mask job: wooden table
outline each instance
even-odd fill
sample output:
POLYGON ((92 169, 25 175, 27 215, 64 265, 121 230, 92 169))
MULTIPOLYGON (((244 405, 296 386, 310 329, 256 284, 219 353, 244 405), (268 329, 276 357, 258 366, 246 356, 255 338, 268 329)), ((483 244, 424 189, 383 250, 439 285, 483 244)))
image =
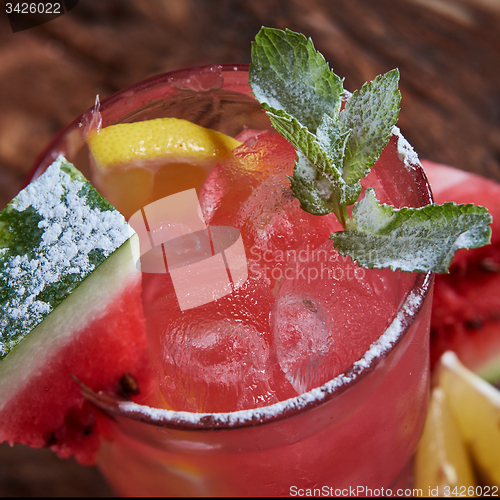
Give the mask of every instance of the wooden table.
MULTIPOLYGON (((0 13, 0 209, 18 192, 32 164, 55 133, 92 105, 97 93, 102 97, 153 74, 193 65, 232 62, 249 62, 251 40, 262 25, 291 29, 311 36, 336 73, 345 77, 346 89, 359 88, 363 82, 394 67, 399 67, 401 74, 402 108, 399 124, 402 132, 422 157, 449 164, 500 180, 500 0, 307 0, 82 0, 70 13, 43 25, 13 34, 5 14, 0 13)), ((32 450, 19 446, 12 449, 5 444, 0 446, 0 496, 102 496, 112 494, 95 470, 81 467, 71 461, 61 461, 48 450, 32 450)))

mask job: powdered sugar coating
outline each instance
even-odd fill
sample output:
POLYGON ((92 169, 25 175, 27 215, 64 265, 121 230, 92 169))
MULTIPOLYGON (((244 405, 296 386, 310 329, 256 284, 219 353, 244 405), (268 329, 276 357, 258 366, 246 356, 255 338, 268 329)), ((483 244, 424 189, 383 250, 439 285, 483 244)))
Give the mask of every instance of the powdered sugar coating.
POLYGON ((38 324, 102 262, 131 236, 132 231, 122 215, 97 194, 82 175, 61 156, 41 176, 19 193, 3 212, 6 221, 13 214, 35 232, 32 240, 26 239, 27 249, 33 239, 34 247, 19 255, 16 248, 8 248, 9 241, 23 238, 23 234, 15 235, 17 227, 0 226, 0 285, 3 296, 0 300, 0 357, 4 355, 38 324))
POLYGON ((411 170, 417 167, 421 167, 421 164, 417 154, 409 142, 405 139, 400 130, 397 126, 394 126, 392 132, 393 135, 397 137, 398 141, 397 145, 398 149, 398 154, 400 159, 404 164, 407 170, 411 170))

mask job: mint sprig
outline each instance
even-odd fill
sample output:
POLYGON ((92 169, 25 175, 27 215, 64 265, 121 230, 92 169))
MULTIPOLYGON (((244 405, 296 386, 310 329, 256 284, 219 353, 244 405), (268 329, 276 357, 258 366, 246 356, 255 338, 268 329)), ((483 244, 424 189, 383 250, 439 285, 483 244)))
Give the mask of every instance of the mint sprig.
POLYGON ((378 77, 353 94, 344 109, 340 112, 344 92, 342 80, 329 68, 322 55, 314 49, 312 41, 297 33, 267 28, 262 28, 252 46, 252 63, 250 67, 250 84, 254 94, 266 111, 274 128, 290 142, 309 162, 311 168, 306 168, 307 163, 303 161, 294 171, 291 188, 304 210, 317 215, 333 212, 345 227, 347 216, 347 206, 356 202, 361 192, 360 180, 367 175, 388 141, 398 116, 400 96, 397 87, 399 75, 397 69, 378 77), (325 180, 331 184, 331 188, 325 190, 325 180), (313 203, 308 191, 312 192, 313 203))
POLYGON ((492 219, 486 208, 470 204, 462 205, 451 202, 440 205, 432 204, 417 208, 405 208, 397 209, 390 205, 382 204, 376 199, 374 188, 366 189, 364 198, 354 205, 352 217, 347 224, 347 230, 332 234, 334 245, 342 255, 356 256, 356 260, 359 265, 370 268, 387 268, 423 272, 430 270, 442 273, 446 273, 456 250, 462 248, 476 248, 484 245, 484 241, 489 241, 491 234, 490 224, 492 219))
POLYGON ((426 207, 397 209, 389 205, 379 205, 373 190, 367 190, 363 199, 358 201, 361 191, 361 179, 367 176, 388 142, 397 121, 401 96, 398 89, 399 73, 397 68, 366 83, 349 97, 343 89, 343 80, 332 71, 321 54, 316 51, 311 40, 298 33, 263 27, 252 44, 252 63, 250 67, 250 85, 255 96, 266 111, 274 128, 297 149, 297 158, 291 180, 291 190, 305 211, 315 215, 335 214, 345 230, 333 234, 334 244, 342 255, 348 255, 360 265, 370 268, 388 268, 424 272, 430 271, 446 272, 457 248, 476 248, 489 243, 491 217, 485 208, 457 204, 431 205, 426 207), (349 219, 347 207, 354 204, 353 216, 349 219), (342 100, 346 105, 341 111, 342 100))

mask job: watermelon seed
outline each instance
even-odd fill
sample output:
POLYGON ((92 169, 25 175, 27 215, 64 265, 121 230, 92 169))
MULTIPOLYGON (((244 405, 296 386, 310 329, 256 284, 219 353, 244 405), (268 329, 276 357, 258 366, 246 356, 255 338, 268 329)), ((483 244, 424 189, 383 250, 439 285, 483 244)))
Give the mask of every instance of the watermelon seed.
POLYGON ((45 446, 48 447, 55 445, 57 442, 57 438, 55 432, 52 432, 50 436, 46 442, 45 446))
POLYGON ((140 391, 139 387, 135 378, 132 374, 126 373, 120 380, 120 388, 117 394, 127 399, 129 399, 131 395, 139 395, 140 391))
POLYGON ((466 320, 465 324, 466 328, 473 330, 478 330, 482 328, 484 323, 483 323, 482 319, 478 318, 472 318, 467 320, 466 320))
POLYGON ((83 434, 86 436, 88 436, 92 435, 93 431, 93 427, 92 426, 88 426, 83 430, 83 434))

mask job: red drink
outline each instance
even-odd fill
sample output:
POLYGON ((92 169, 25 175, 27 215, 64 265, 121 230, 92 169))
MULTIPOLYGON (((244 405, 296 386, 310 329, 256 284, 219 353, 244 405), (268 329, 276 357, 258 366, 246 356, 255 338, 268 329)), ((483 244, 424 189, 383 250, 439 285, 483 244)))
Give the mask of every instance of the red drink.
MULTIPOLYGON (((334 253, 327 237, 339 228, 330 216, 318 217, 302 212, 297 201, 286 194, 286 175, 292 172, 294 153, 282 138, 270 134, 258 136, 210 173, 198 193, 205 220, 210 226, 231 226, 241 231, 248 264, 248 279, 241 287, 213 302, 180 312, 168 275, 144 274, 144 306, 160 357, 152 356, 152 364, 159 364, 161 392, 169 411, 109 399, 89 392, 87 397, 114 419, 102 418, 103 445, 99 457, 100 467, 118 493, 126 495, 287 495, 305 488, 324 488, 330 495, 363 494, 358 488, 388 488, 396 484, 414 452, 424 422, 428 385, 428 338, 431 298, 431 276, 360 269, 334 253)), ((172 73, 154 78, 119 93, 102 103, 103 126, 164 116, 184 118, 237 137, 244 129, 269 130, 266 116, 250 95, 246 67, 225 66, 172 73)), ((432 199, 424 175, 402 138, 394 135, 371 174, 363 181, 364 188, 376 186, 379 199, 397 206, 422 206, 432 199)), ((75 123, 54 143, 47 157, 40 161, 39 172, 61 152, 84 171, 85 151, 75 123)), ((158 394, 145 394, 144 402, 158 404, 158 394)))

